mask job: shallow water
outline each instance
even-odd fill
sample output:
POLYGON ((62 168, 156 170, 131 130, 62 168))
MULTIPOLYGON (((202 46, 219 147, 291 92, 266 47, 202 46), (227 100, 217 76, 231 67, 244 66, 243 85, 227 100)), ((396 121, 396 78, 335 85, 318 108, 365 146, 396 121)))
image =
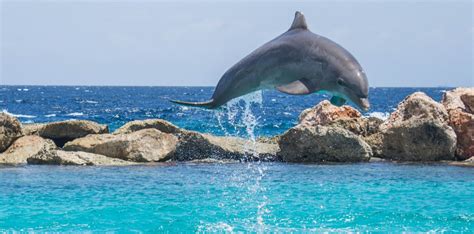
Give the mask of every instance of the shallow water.
POLYGON ((171 232, 204 231, 389 231, 395 232, 462 231, 469 233, 474 231, 474 170, 470 168, 436 165, 408 165, 385 163, 338 165, 304 165, 275 163, 225 164, 192 164, 188 163, 125 167, 89 167, 33 166, 0 168, 0 231, 123 231, 138 230, 147 232, 166 230, 171 232))

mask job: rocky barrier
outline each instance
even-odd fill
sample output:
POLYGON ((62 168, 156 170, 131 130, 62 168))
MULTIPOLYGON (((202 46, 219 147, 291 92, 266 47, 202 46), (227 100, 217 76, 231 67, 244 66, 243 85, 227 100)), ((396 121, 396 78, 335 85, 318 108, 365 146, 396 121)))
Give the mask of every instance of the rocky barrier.
POLYGON ((154 119, 132 121, 111 133, 106 125, 84 120, 75 120, 38 124, 22 124, 15 118, 5 113, 0 113, 0 164, 105 165, 133 165, 147 163, 175 161, 216 162, 216 160, 233 161, 278 161, 298 163, 339 163, 381 161, 412 162, 441 162, 457 165, 474 166, 474 88, 458 88, 446 92, 440 104, 423 93, 419 92, 411 94, 402 101, 386 120, 370 117, 365 117, 357 110, 349 106, 336 107, 325 101, 302 112, 298 124, 281 135, 270 138, 259 138, 256 142, 237 137, 215 136, 182 129, 164 120, 154 119))

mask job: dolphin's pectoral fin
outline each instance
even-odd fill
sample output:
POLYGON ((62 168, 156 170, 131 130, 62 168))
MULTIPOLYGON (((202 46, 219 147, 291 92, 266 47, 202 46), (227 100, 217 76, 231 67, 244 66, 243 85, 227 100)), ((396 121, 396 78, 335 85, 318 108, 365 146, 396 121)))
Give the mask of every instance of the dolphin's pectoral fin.
POLYGON ((288 84, 276 87, 277 90, 284 93, 294 95, 303 95, 312 93, 314 91, 311 84, 310 83, 306 78, 302 78, 304 79, 297 80, 288 84))
POLYGON ((332 96, 331 100, 330 98, 330 103, 336 106, 341 106, 345 104, 346 102, 347 101, 343 98, 336 96, 332 96))

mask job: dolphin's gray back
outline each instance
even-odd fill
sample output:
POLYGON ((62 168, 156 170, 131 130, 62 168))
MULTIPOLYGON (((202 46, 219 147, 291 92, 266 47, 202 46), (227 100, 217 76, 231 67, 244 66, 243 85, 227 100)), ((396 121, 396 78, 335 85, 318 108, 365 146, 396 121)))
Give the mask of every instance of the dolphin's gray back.
POLYGON ((237 63, 226 71, 219 81, 212 96, 212 102, 206 104, 213 108, 219 106, 236 97, 247 94, 262 88, 274 88, 270 86, 284 85, 303 78, 305 71, 310 75, 320 74, 323 80, 324 64, 332 64, 338 66, 351 66, 360 67, 354 57, 346 50, 336 43, 322 36, 315 34, 308 30, 304 29, 294 29, 286 32, 258 48, 237 63), (315 67, 314 64, 320 64, 320 67, 315 67))
POLYGON ((244 94, 252 92, 260 88, 263 80, 267 79, 269 74, 276 68, 283 67, 288 64, 295 64, 304 59, 306 55, 303 49, 305 44, 308 44, 318 36, 306 30, 292 30, 283 34, 271 41, 263 45, 245 57, 225 72, 217 85, 212 98, 219 104, 220 102, 224 103, 231 99, 244 94))
POLYGON ((367 96, 368 90, 368 83, 360 65, 350 53, 338 44, 324 37, 315 34, 308 30, 305 18, 300 12, 296 12, 294 20, 289 30, 253 51, 225 72, 219 81, 210 100, 202 102, 173 101, 180 104, 210 108, 215 108, 232 99, 260 89, 275 88, 285 93, 292 94, 306 94, 321 90, 329 89, 339 92, 340 88, 336 82, 348 77, 352 78, 340 86, 349 87, 359 87, 357 97, 367 96))

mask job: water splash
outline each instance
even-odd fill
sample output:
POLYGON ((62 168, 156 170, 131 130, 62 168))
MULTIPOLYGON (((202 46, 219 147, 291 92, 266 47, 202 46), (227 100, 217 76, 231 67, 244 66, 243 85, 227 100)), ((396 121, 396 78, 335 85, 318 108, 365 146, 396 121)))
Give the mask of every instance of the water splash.
POLYGON ((242 160, 246 161, 258 159, 258 152, 256 148, 256 136, 255 131, 260 119, 261 118, 254 115, 252 109, 255 108, 261 108, 263 100, 262 91, 257 91, 229 101, 223 109, 215 112, 215 116, 220 129, 221 129, 225 136, 242 136, 249 140, 244 146, 244 151, 247 152, 246 157, 242 160))
POLYGON ((252 110, 252 108, 261 108, 263 101, 262 91, 258 91, 235 99, 227 103, 224 111, 216 111, 216 117, 219 125, 226 136, 237 135, 243 135, 249 141, 243 146, 246 154, 243 160, 247 162, 247 171, 245 175, 240 174, 236 176, 240 186, 245 186, 249 192, 242 199, 243 203, 251 202, 257 204, 256 209, 256 216, 252 226, 254 226, 253 229, 260 233, 265 231, 264 216, 271 211, 267 208, 268 198, 265 194, 266 189, 262 182, 266 174, 267 168, 259 159, 255 130, 259 122, 260 117, 257 117, 252 110), (227 117, 227 121, 223 120, 227 117))

